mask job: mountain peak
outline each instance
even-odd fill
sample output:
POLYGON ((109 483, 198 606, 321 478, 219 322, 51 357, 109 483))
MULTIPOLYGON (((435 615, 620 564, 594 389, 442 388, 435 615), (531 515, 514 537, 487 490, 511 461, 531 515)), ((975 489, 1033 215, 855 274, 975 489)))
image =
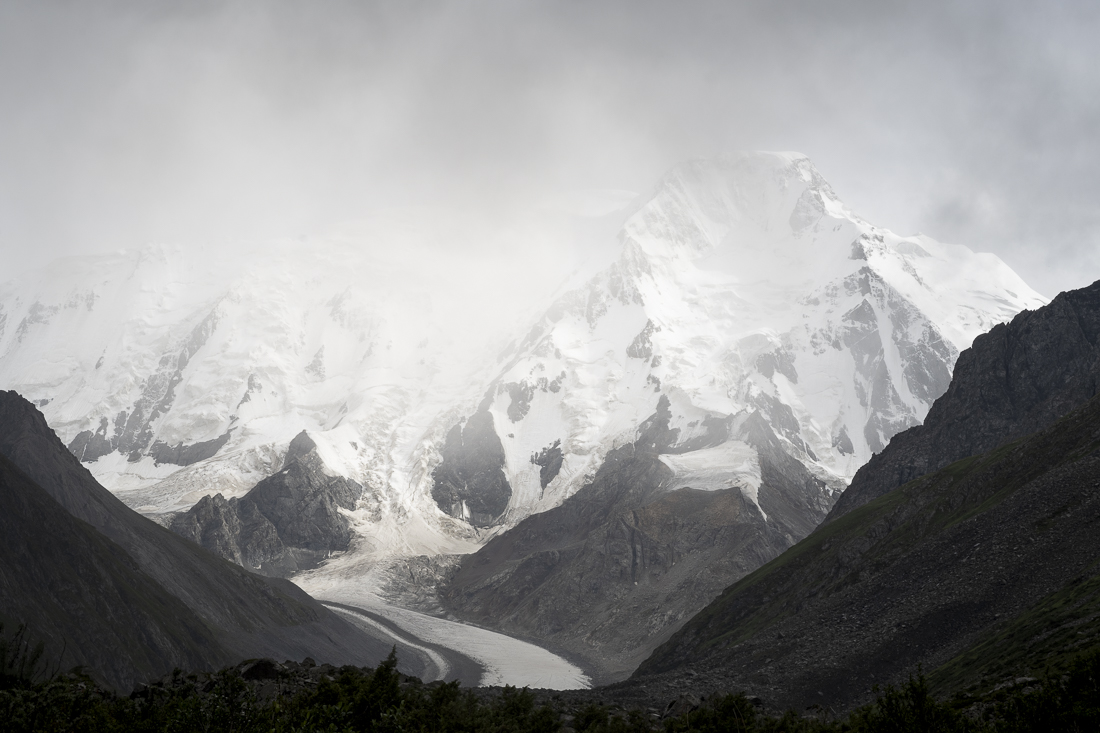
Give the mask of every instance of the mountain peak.
MULTIPOLYGON (((808 248, 824 249, 827 257, 850 250, 851 243, 858 235, 860 226, 867 227, 840 200, 809 158, 799 153, 744 152, 691 160, 678 164, 666 173, 647 199, 625 223, 622 234, 628 250, 633 247, 656 259, 694 260, 735 255, 740 259, 756 259, 760 253, 778 255, 808 248)), ((781 275, 785 268, 775 266, 773 255, 763 267, 759 277, 781 275)))
POLYGON ((290 466, 292 462, 299 461, 317 448, 317 444, 308 434, 307 430, 303 430, 290 442, 283 468, 290 466))

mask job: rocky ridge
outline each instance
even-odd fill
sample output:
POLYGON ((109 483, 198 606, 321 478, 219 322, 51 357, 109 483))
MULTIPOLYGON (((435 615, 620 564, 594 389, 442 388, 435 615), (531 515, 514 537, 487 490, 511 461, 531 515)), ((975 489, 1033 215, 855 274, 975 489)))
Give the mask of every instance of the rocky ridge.
POLYGON ((265 575, 285 577, 316 566, 333 553, 346 551, 355 536, 350 521, 340 510, 353 511, 365 491, 358 483, 340 476, 330 475, 308 434, 304 430, 291 442, 282 469, 259 483, 243 497, 226 500, 221 494, 206 496, 188 511, 174 516, 169 524, 172 531, 237 564, 265 575))
POLYGON ((641 426, 636 441, 611 451, 592 481, 558 507, 526 519, 515 528, 496 537, 443 576, 442 601, 446 610, 468 621, 550 645, 585 659, 600 683, 622 679, 686 619, 709 603, 724 587, 774 557, 813 529, 829 507, 828 489, 787 453, 758 412, 730 422, 722 439, 732 439, 760 455, 761 484, 751 488, 732 481, 705 490, 676 485, 676 472, 661 458, 675 456, 679 430, 670 427, 670 402, 664 397, 655 414, 641 426))
POLYGON ((832 520, 910 480, 968 456, 988 451, 999 445, 1042 429, 1095 396, 1100 390, 1100 281, 1088 287, 1059 294, 1047 307, 1020 313, 1010 323, 998 325, 974 340, 973 346, 960 355, 950 387, 933 405, 923 423, 894 437, 887 448, 870 459, 858 472, 829 515, 832 520))

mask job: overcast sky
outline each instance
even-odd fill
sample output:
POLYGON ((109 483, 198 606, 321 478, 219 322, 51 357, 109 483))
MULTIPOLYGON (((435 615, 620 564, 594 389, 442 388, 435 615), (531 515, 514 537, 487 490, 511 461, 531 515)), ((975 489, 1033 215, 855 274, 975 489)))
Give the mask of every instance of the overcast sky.
POLYGON ((140 246, 151 241, 178 243, 307 235, 380 208, 422 204, 466 207, 490 214, 520 209, 563 190, 602 188, 645 190, 678 160, 745 148, 806 152, 848 205, 876 225, 996 252, 1046 296, 1100 277, 1100 2, 808 2, 566 2, 115 2, 0 1, 0 280, 60 255, 140 246))

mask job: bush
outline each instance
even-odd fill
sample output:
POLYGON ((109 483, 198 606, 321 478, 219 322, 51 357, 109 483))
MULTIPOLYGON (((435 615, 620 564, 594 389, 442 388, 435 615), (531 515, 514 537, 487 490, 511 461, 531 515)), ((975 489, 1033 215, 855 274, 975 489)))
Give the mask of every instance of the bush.
POLYGON ((1029 733, 1033 731, 1100 731, 1100 650, 1075 657, 1065 674, 1048 673, 1043 681, 1035 688, 1019 687, 996 703, 989 718, 993 721, 998 732, 1011 733, 1029 733))
POLYGON ((889 685, 875 702, 857 710, 850 717, 848 723, 852 731, 873 733, 965 733, 981 730, 979 723, 962 715, 946 704, 938 702, 932 697, 924 675, 919 670, 916 678, 911 676, 906 684, 899 689, 889 685))
MULTIPOLYGON (((90 678, 75 672, 58 678, 42 669, 40 647, 29 645, 22 629, 2 648, 6 687, 0 689, 0 730, 15 733, 79 731, 89 733, 202 731, 296 733, 319 731, 331 733, 527 733, 553 733, 562 729, 561 713, 538 703, 530 690, 508 687, 486 700, 455 682, 425 684, 398 674, 395 652, 373 670, 349 667, 293 677, 286 671, 272 683, 251 683, 239 669, 231 668, 212 674, 191 675, 180 672, 129 697, 120 697, 97 686, 90 678)), ((1100 730, 1100 651, 1076 658, 1064 674, 1049 674, 1041 681, 998 691, 993 698, 975 701, 985 712, 984 719, 968 716, 932 698, 926 680, 920 672, 901 687, 886 687, 875 701, 839 721, 820 721, 789 712, 781 718, 760 713, 743 694, 721 696, 682 716, 658 722, 639 710, 625 711, 591 704, 576 712, 568 725, 578 733, 857 733, 962 732, 1017 733, 1058 730, 1100 730)))
POLYGON ((31 687, 40 678, 49 676, 42 661, 45 645, 40 641, 32 647, 27 637, 26 625, 20 625, 14 635, 9 639, 3 636, 4 625, 0 622, 0 690, 8 690, 18 688, 25 689, 31 687))

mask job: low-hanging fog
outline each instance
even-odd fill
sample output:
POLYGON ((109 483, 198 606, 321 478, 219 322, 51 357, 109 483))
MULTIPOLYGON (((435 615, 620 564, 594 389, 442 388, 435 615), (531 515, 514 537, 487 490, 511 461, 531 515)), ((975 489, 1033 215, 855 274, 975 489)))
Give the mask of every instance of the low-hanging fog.
MULTIPOLYGON (((795 150, 808 154, 850 207, 879 226, 996 252, 1046 296, 1100 278, 1100 47, 1100 7, 1094 3, 956 2, 479 2, 56 2, 0 4, 0 281, 61 256, 133 248, 155 241, 185 247, 321 235, 387 211, 420 211, 440 224, 427 248, 441 251, 456 282, 493 268, 528 278, 532 292, 552 289, 606 232, 588 224, 578 239, 573 213, 647 189, 677 160, 741 149, 795 150), (446 211, 463 216, 462 234, 448 234, 446 211)), ((365 245, 401 250, 400 236, 365 245)))

